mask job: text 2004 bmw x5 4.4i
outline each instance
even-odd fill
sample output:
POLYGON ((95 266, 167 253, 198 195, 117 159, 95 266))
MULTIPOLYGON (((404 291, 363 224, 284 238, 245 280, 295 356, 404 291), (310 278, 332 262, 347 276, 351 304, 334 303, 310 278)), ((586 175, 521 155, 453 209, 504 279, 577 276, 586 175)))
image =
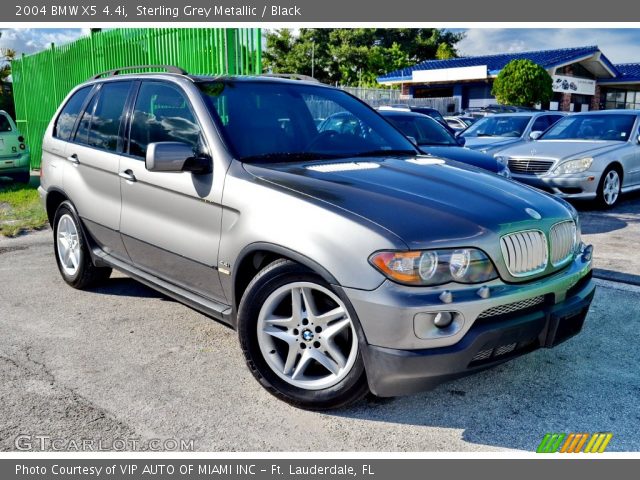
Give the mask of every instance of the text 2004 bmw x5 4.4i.
POLYGON ((427 389, 445 380, 483 369, 540 347, 551 347, 580 331, 594 293, 591 271, 592 249, 581 242, 577 213, 569 204, 541 192, 469 166, 419 154, 411 142, 368 106, 343 91, 311 82, 270 77, 193 77, 171 66, 166 73, 121 75, 110 71, 72 90, 51 122, 44 138, 41 194, 54 230, 55 254, 62 278, 73 287, 83 288, 108 277, 112 267, 236 328, 250 371, 269 392, 297 406, 319 409, 344 406, 371 391, 380 396, 393 396, 427 389), (342 111, 355 118, 346 128, 322 129, 322 119, 342 111))

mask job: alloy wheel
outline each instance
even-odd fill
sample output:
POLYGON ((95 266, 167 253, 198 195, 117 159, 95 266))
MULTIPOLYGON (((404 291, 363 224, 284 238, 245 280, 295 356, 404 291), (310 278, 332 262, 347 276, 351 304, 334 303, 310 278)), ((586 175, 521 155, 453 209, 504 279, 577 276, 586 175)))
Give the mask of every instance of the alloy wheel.
POLYGON ((338 383, 347 376, 356 361, 358 350, 357 338, 353 322, 344 304, 335 293, 319 285, 309 282, 297 282, 282 286, 270 294, 263 304, 259 314, 257 325, 258 342, 260 350, 269 367, 281 378, 295 387, 310 390, 318 390, 328 388, 338 383))
POLYGON ((610 170, 607 174, 604 181, 603 188, 603 199, 607 205, 613 205, 617 201, 620 191, 620 178, 618 172, 615 170, 610 170))
POLYGON ((75 223, 72 217, 68 214, 63 214, 58 221, 57 234, 57 251, 61 266, 66 274, 72 277, 76 274, 79 268, 81 251, 78 231, 75 223))

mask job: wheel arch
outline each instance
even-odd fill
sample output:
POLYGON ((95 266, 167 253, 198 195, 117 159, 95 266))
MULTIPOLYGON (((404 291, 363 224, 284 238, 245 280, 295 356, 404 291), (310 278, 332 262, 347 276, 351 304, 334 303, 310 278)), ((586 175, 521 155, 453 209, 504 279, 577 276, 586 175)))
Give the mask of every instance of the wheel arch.
POLYGON ((56 212, 61 203, 68 200, 71 203, 67 195, 63 191, 56 188, 51 188, 47 193, 45 206, 48 219, 50 226, 53 227, 53 223, 56 212))
POLYGON ((232 281, 233 291, 232 306, 235 314, 236 313, 241 299, 247 287, 255 275, 263 268, 270 263, 278 259, 288 259, 304 266, 321 277, 328 283, 334 285, 340 285, 335 278, 329 271, 317 262, 302 254, 293 250, 278 245, 267 243, 259 242, 248 245, 242 250, 238 256, 232 271, 232 281))
POLYGON ((619 160, 612 160, 608 164, 603 171, 605 171, 611 168, 613 168, 617 170, 621 177, 621 182, 624 178, 624 168, 622 164, 619 160))

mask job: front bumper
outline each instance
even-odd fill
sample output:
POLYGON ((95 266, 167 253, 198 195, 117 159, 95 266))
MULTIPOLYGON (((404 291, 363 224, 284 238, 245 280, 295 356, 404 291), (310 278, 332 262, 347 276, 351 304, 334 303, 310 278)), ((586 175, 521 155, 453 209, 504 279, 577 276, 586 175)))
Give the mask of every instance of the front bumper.
POLYGON ((384 397, 410 394, 433 388, 443 382, 488 368, 542 347, 551 348, 580 332, 595 292, 595 285, 588 275, 576 291, 559 304, 547 305, 535 311, 519 312, 476 323, 460 342, 451 346, 432 349, 414 350, 402 350, 373 346, 369 346, 364 353, 365 364, 370 389, 377 395, 384 397))
POLYGON ((571 263, 553 275, 518 284, 507 284, 498 279, 483 285, 449 285, 441 287, 427 288, 401 286, 388 281, 372 292, 344 288, 359 319, 364 334, 363 357, 371 390, 379 396, 391 396, 410 393, 430 388, 450 378, 468 374, 537 348, 553 346, 580 330, 596 287, 591 279, 591 255, 585 249, 571 263), (423 317, 439 312, 455 312, 454 320, 450 327, 439 329, 429 322, 425 331, 423 317), (446 288, 451 301, 445 303, 441 297, 446 288), (494 355, 494 349, 501 354, 494 355))
POLYGON ((564 198, 585 199, 592 199, 596 198, 599 178, 597 174, 587 172, 574 175, 550 176, 542 176, 515 174, 512 172, 513 179, 549 192, 564 198))

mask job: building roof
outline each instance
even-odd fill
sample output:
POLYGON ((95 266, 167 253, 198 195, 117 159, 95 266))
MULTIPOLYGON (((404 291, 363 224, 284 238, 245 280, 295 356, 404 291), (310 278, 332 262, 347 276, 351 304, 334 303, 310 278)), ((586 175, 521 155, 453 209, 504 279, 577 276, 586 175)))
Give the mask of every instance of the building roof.
MULTIPOLYGON (((378 82, 388 82, 410 80, 414 71, 436 70, 487 65, 488 74, 495 75, 511 61, 517 59, 526 59, 530 60, 546 69, 569 64, 588 58, 599 53, 599 60, 617 77, 617 68, 601 52, 597 46, 586 46, 570 48, 497 54, 480 56, 464 57, 442 60, 428 60, 409 67, 390 72, 378 78, 378 82)), ((640 64, 632 64, 638 67, 638 74, 640 77, 640 64)))
POLYGON ((615 66, 617 75, 613 78, 609 79, 602 79, 598 81, 601 83, 629 83, 640 82, 640 63, 626 63, 622 64, 616 64, 615 66))

